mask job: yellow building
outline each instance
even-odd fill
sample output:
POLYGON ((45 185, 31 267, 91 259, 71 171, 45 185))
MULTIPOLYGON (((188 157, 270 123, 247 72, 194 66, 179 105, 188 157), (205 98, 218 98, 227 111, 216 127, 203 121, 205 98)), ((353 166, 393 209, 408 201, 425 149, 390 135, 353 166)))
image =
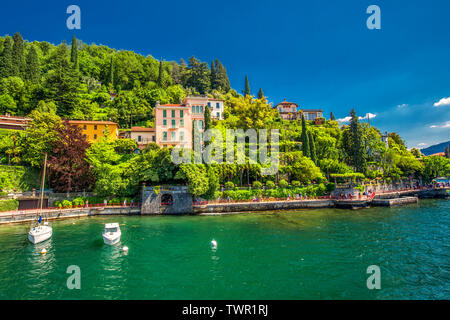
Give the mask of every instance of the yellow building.
POLYGON ((106 128, 109 133, 109 137, 114 140, 118 138, 118 133, 119 126, 117 123, 109 121, 95 121, 73 120, 69 120, 69 124, 76 125, 80 127, 82 131, 82 133, 90 143, 98 142, 101 138, 105 136, 106 128))

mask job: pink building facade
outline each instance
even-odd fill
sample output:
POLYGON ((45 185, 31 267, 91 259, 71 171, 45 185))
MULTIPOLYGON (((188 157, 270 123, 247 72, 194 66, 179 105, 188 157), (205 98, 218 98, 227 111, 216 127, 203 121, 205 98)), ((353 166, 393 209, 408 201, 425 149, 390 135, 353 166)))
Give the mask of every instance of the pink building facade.
POLYGON ((284 101, 276 105, 274 108, 278 110, 280 117, 286 120, 294 120, 298 118, 299 114, 297 110, 298 106, 298 104, 284 100, 284 101))
POLYGON ((158 102, 154 109, 155 127, 155 142, 162 147, 179 147, 192 149, 192 132, 194 124, 200 132, 200 136, 202 140, 204 128, 204 114, 205 108, 209 107, 211 111, 211 115, 212 119, 220 120, 223 119, 224 102, 221 100, 213 99, 203 96, 187 96, 181 104, 170 104, 160 105, 158 102))

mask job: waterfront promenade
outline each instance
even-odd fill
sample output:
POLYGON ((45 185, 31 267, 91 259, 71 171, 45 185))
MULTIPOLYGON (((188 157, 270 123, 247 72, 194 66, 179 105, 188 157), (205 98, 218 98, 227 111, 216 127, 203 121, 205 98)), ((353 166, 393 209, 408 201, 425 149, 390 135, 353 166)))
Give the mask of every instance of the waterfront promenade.
MULTIPOLYGON (((444 188, 409 189, 390 191, 375 194, 373 198, 368 196, 364 196, 360 198, 344 199, 337 197, 326 197, 303 199, 268 199, 257 201, 229 201, 225 200, 215 201, 205 201, 193 202, 194 214, 205 215, 215 215, 244 212, 261 211, 291 210, 294 209, 309 209, 330 208, 334 207, 347 209, 375 206, 391 206, 417 203, 419 198, 447 198, 450 187, 444 188)), ((141 215, 141 208, 139 202, 132 205, 92 205, 75 208, 68 208, 64 209, 56 208, 51 208, 43 209, 42 215, 52 220, 103 215, 141 215)), ((4 212, 0 213, 0 224, 30 222, 34 220, 41 210, 33 209, 31 210, 19 210, 4 212)))

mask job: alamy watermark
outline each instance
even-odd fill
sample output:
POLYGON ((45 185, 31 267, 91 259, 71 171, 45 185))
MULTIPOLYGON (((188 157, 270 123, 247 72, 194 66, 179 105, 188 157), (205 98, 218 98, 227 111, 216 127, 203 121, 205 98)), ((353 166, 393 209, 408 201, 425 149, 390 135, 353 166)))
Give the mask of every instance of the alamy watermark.
POLYGON ((366 12, 367 14, 371 14, 368 18, 366 22, 367 27, 370 31, 375 29, 380 30, 381 28, 381 10, 379 6, 375 5, 371 5, 367 8, 366 12))
POLYGON ((367 280, 366 283, 368 289, 371 290, 375 289, 380 290, 381 288, 381 271, 379 266, 375 265, 371 265, 366 269, 367 274, 371 274, 367 280))
POLYGON ((67 288, 70 290, 77 289, 81 289, 81 270, 79 266, 75 265, 71 265, 67 268, 66 273, 71 274, 68 278, 66 282, 67 288))
POLYGON ((71 5, 67 7, 66 13, 71 15, 67 18, 66 23, 66 25, 69 30, 77 29, 81 29, 81 10, 79 6, 77 5, 71 5))
POLYGON ((203 163, 208 164, 259 164, 261 165, 261 175, 274 175, 278 172, 279 166, 279 129, 260 129, 257 131, 254 129, 249 129, 245 131, 242 129, 226 129, 225 146, 223 136, 221 131, 217 129, 208 129, 203 133, 203 137, 198 134, 194 133, 193 144, 192 150, 188 148, 183 148, 177 147, 172 150, 171 157, 174 164, 199 164, 203 163), (248 155, 246 155, 246 149, 248 149, 248 155))

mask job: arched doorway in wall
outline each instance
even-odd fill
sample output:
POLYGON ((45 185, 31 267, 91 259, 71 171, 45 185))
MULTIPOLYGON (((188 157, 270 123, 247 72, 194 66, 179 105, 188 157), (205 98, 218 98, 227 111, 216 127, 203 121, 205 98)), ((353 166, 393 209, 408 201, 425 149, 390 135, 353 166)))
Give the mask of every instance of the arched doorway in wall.
POLYGON ((161 197, 161 206, 172 206, 173 204, 173 198, 171 194, 163 194, 161 197))

